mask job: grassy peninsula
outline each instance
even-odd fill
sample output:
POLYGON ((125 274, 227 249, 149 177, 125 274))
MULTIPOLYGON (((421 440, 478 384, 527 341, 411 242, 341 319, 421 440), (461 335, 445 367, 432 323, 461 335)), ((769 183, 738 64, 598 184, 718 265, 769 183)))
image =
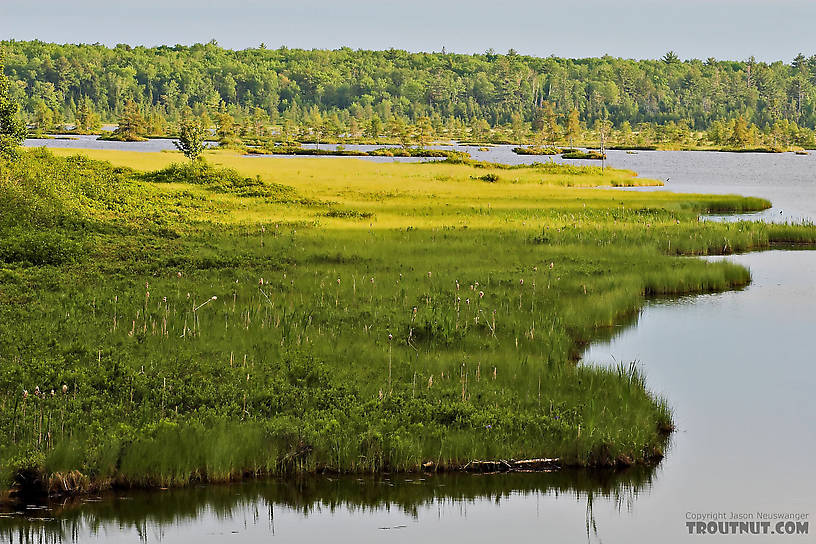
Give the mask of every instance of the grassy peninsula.
POLYGON ((206 153, 206 164, 189 165, 179 154, 87 151, 81 156, 35 150, 0 166, 0 489, 75 492, 120 485, 167 486, 197 481, 224 481, 251 475, 317 471, 360 472, 459 469, 474 460, 558 458, 560 465, 607 466, 651 463, 660 457, 673 422, 667 401, 650 393, 637 367, 599 368, 576 363, 581 347, 637 313, 647 297, 735 289, 750 282, 749 271, 737 265, 676 258, 768 247, 773 242, 816 240, 815 228, 698 221, 703 213, 760 210, 770 205, 758 198, 603 190, 597 186, 655 184, 627 172, 580 166, 501 167, 464 160, 416 164, 376 163, 355 159, 245 157, 224 151, 206 153))

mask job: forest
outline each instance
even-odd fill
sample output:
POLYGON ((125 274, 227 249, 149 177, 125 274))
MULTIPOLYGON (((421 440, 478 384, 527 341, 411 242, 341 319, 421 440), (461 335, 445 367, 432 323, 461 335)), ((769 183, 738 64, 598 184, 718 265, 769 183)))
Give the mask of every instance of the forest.
POLYGON ((637 145, 668 143, 745 147, 760 145, 813 147, 816 122, 816 58, 799 55, 789 63, 721 60, 681 60, 671 51, 657 60, 632 60, 609 57, 575 59, 526 57, 512 50, 503 55, 490 50, 482 54, 412 53, 401 50, 370 51, 345 48, 334 50, 267 49, 262 43, 259 48, 236 51, 222 48, 214 41, 204 44, 151 47, 52 44, 38 41, 3 41, 7 74, 13 82, 12 93, 32 131, 52 132, 75 127, 91 133, 106 123, 121 124, 123 114, 138 112, 146 135, 172 134, 182 118, 194 115, 209 127, 219 128, 227 118, 240 136, 276 136, 288 141, 399 137, 404 132, 432 137, 525 143, 590 139, 605 131, 618 143, 637 145))

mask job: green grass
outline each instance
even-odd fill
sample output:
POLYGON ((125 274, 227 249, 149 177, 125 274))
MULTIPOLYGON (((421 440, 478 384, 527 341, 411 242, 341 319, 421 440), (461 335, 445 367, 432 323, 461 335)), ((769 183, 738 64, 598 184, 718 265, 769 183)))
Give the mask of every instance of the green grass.
POLYGON ((227 481, 247 475, 321 471, 342 472, 414 471, 430 461, 435 468, 456 469, 475 459, 559 457, 564 465, 605 466, 651 463, 661 456, 672 421, 668 402, 651 394, 636 367, 598 368, 575 363, 581 347, 636 313, 648 296, 724 290, 746 285, 751 277, 742 266, 676 257, 758 249, 780 241, 804 243, 816 240, 814 227, 697 221, 706 210, 758 210, 770 203, 744 197, 598 190, 593 186, 655 183, 626 172, 554 164, 512 169, 482 163, 380 164, 351 159, 279 159, 208 152, 208 165, 178 165, 179 154, 87 151, 87 157, 62 157, 36 150, 0 168, 0 461, 3 486, 30 485, 40 476, 46 489, 90 490, 112 485, 169 486, 194 481, 227 481), (490 184, 477 178, 496 173, 490 184))

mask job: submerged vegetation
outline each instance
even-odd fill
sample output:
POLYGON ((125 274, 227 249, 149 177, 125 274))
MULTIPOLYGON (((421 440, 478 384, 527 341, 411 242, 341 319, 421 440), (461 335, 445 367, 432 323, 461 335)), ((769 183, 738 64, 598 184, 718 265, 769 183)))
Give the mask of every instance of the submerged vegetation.
POLYGON ((226 481, 247 475, 315 471, 445 470, 462 468, 473 460, 559 458, 558 465, 613 466, 648 463, 660 458, 673 420, 667 402, 649 392, 636 365, 602 368, 575 363, 583 345, 637 312, 647 296, 727 290, 748 284, 749 271, 732 263, 675 258, 679 255, 719 254, 765 247, 774 242, 816 240, 815 227, 699 221, 699 213, 764 209, 768 201, 742 197, 597 190, 595 186, 650 184, 629 172, 553 164, 507 167, 465 160, 407 164, 243 157, 225 151, 205 153, 206 160, 175 164, 180 154, 88 151, 82 156, 36 150, 0 166, 0 488, 60 493, 126 485, 182 485, 191 481, 226 481))

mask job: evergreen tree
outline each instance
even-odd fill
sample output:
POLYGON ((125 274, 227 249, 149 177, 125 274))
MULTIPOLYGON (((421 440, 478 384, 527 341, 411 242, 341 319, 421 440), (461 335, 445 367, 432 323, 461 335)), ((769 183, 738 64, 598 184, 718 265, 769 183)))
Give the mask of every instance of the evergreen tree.
POLYGON ((101 128, 101 123, 98 115, 93 110, 91 102, 86 98, 79 102, 81 103, 77 107, 75 117, 75 130, 80 133, 88 133, 96 131, 101 128))
POLYGON ((743 148, 747 147, 753 143, 753 134, 744 117, 740 115, 735 119, 732 131, 731 143, 736 147, 743 148))
POLYGON ((146 125, 145 120, 142 115, 137 104, 132 100, 128 100, 125 105, 124 109, 119 119, 119 125, 115 132, 116 136, 123 141, 137 141, 142 140, 146 125))
POLYGON ((410 144, 410 133, 404 120, 398 116, 394 116, 389 123, 389 132, 390 136, 398 140, 403 147, 407 148, 410 144))
POLYGON ((416 139, 418 144, 423 147, 429 145, 433 136, 434 130, 430 120, 426 115, 418 119, 416 125, 416 139))
POLYGON ((367 135, 371 138, 377 139, 382 131, 382 122, 379 116, 374 115, 371 119, 367 131, 367 135))
POLYGON ((555 148, 556 141, 560 135, 561 130, 557 120, 557 116, 552 103, 548 101, 543 103, 542 107, 544 119, 542 134, 546 142, 555 148))
POLYGON ((216 122, 216 133, 218 137, 220 145, 225 146, 235 143, 237 136, 235 121, 231 115, 223 109, 216 114, 215 124, 216 122))
POLYGON ((579 113, 577 109, 573 108, 568 117, 566 131, 569 142, 571 148, 574 144, 574 140, 580 137, 581 129, 579 113))

